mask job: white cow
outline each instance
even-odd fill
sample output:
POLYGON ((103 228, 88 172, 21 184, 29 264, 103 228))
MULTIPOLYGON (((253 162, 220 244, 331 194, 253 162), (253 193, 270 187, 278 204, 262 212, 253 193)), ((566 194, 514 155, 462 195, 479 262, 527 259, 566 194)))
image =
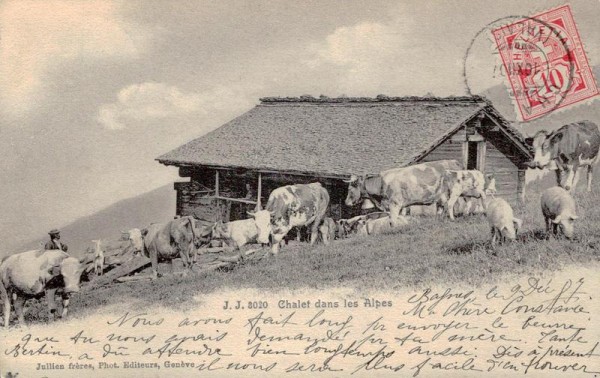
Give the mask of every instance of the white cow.
MULTIPOLYGON (((211 239, 223 240, 237 250, 249 243, 255 243, 268 244, 271 231, 270 212, 266 210, 262 210, 254 213, 248 213, 253 219, 238 220, 225 223, 219 221, 214 225, 212 230, 211 239)), ((240 250, 240 259, 243 259, 243 254, 240 250)))

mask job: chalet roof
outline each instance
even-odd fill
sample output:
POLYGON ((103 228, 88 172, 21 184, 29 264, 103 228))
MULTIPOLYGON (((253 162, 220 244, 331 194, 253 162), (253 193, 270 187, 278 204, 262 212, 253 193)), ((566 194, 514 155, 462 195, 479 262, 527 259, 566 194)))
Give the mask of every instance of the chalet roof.
POLYGON ((157 158, 159 162, 169 165, 200 165, 214 167, 236 167, 267 171, 278 171, 340 176, 372 173, 409 164, 416 157, 454 131, 468 120, 484 111, 491 117, 526 151, 531 151, 521 134, 499 115, 488 101, 478 96, 438 98, 432 97, 393 97, 379 96, 375 98, 317 98, 304 96, 299 98, 262 98, 259 105, 208 134, 193 140, 157 158))

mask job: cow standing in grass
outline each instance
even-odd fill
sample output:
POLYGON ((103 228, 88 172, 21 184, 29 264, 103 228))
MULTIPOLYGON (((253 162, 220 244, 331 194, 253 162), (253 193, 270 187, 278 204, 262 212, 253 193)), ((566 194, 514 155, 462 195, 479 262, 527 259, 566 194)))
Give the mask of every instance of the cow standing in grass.
POLYGON ((477 170, 446 170, 443 175, 442 179, 443 183, 443 189, 442 198, 445 205, 445 209, 451 219, 454 220, 454 207, 459 197, 474 198, 479 198, 484 209, 486 208, 486 195, 496 193, 496 187, 494 175, 485 175, 481 172, 477 170))
POLYGON ((240 250, 239 260, 243 259, 243 253, 240 248, 249 243, 253 243, 268 244, 270 240, 271 227, 270 220, 270 213, 266 210, 262 210, 254 213, 248 213, 253 219, 238 220, 225 223, 221 222, 216 222, 212 229, 211 239, 216 240, 223 240, 235 250, 240 250))
POLYGON ((400 224, 399 217, 402 209, 413 205, 427 205, 436 204, 439 210, 443 209, 443 197, 442 176, 446 170, 461 170, 462 166, 456 160, 442 160, 418 164, 402 168, 391 169, 372 176, 352 176, 349 181, 348 195, 344 203, 348 206, 353 206, 366 199, 370 200, 383 210, 389 210, 391 226, 395 227, 400 224))
POLYGON ((310 243, 313 246, 318 236, 318 229, 324 217, 328 207, 330 198, 326 189, 319 183, 311 183, 309 184, 302 184, 290 185, 278 188, 272 191, 267 202, 266 209, 271 213, 272 238, 271 242, 272 246, 271 252, 275 255, 279 250, 280 243, 288 232, 294 227, 305 226, 310 227, 311 234, 310 243))
MULTIPOLYGON (((151 259, 153 274, 154 278, 158 278, 158 260, 171 260, 178 257, 181 257, 184 267, 190 270, 195 262, 196 254, 197 249, 204 243, 210 241, 211 227, 200 227, 199 222, 192 217, 188 216, 175 219, 163 224, 152 224, 147 229, 143 230, 145 255, 151 259)), ((188 274, 186 269, 183 274, 188 274)))
POLYGON ((4 304, 4 327, 8 328, 12 301, 20 323, 24 325, 24 317, 23 308, 26 300, 30 298, 38 298, 46 295, 50 319, 54 320, 56 308, 54 294, 58 290, 62 291, 63 310, 59 317, 66 317, 71 294, 79 291, 80 278, 83 271, 83 268, 77 259, 60 250, 33 250, 11 255, 4 259, 0 265, 0 291, 4 304))
POLYGON ((590 121, 581 121, 565 125, 551 133, 543 130, 538 132, 529 141, 533 146, 535 153, 533 161, 528 164, 530 168, 555 170, 557 185, 569 191, 573 189, 577 182, 577 174, 580 167, 587 167, 587 192, 591 191, 591 185, 593 173, 593 166, 599 158, 600 142, 600 132, 597 125, 590 121), (566 172, 566 179, 562 179, 566 172))

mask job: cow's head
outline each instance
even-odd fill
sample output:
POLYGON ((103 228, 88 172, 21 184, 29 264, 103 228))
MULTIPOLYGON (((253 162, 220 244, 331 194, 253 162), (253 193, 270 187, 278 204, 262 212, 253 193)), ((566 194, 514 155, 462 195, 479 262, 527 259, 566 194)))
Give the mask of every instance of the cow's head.
POLYGON ((542 130, 537 132, 533 138, 529 139, 534 150, 534 159, 526 165, 530 168, 544 169, 542 168, 556 169, 557 167, 554 161, 555 156, 552 156, 552 146, 557 143, 562 139, 562 133, 554 133, 550 134, 546 131, 542 130))
POLYGON ((364 177, 352 175, 350 179, 343 181, 349 184, 347 198, 346 196, 345 204, 348 206, 353 206, 360 202, 362 196, 362 192, 364 187, 364 177))
POLYGON ((270 237, 272 229, 271 220, 271 213, 267 210, 261 210, 253 213, 248 211, 248 213, 254 220, 258 231, 257 242, 263 244, 268 244, 270 237))
POLYGON ((61 263, 60 268, 60 272, 63 277, 65 285, 65 293, 79 292, 80 277, 84 269, 77 259, 73 257, 69 257, 64 259, 61 263))
POLYGON ((143 252, 143 239, 142 232, 141 230, 137 228, 133 228, 133 229, 126 231, 120 231, 123 233, 127 235, 127 240, 129 240, 130 241, 133 252, 135 254, 143 252))
POLYGON ((496 194, 497 191, 496 186, 496 179, 494 174, 487 174, 483 177, 485 177, 485 181, 484 190, 486 195, 492 195, 496 194))
POLYGON ((574 221, 579 217, 576 215, 559 215, 551 222, 558 225, 563 233, 567 239, 572 239, 574 232, 574 221))

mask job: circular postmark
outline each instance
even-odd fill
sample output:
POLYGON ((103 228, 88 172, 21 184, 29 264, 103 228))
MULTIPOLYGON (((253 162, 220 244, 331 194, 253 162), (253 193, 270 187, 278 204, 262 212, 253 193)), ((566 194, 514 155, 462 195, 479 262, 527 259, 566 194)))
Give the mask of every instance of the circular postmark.
POLYGON ((569 40, 563 30, 543 20, 528 16, 513 15, 500 18, 488 23, 475 34, 466 51, 463 60, 463 78, 468 95, 480 94, 499 84, 508 85, 508 96, 521 114, 524 122, 534 118, 538 119, 550 113, 562 104, 574 84, 575 65, 569 40), (543 108, 543 113, 535 115, 533 112, 543 108), (477 90, 473 89, 479 84, 481 88, 477 90))

